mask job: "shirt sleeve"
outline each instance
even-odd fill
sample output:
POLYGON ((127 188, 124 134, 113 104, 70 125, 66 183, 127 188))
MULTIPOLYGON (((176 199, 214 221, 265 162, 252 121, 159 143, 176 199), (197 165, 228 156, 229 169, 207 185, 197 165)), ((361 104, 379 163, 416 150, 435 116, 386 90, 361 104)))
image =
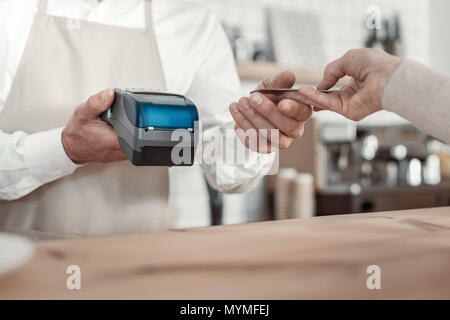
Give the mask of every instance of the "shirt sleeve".
POLYGON ((65 153, 61 140, 61 135, 63 128, 56 129, 30 134, 19 131, 10 134, 0 131, 0 200, 14 200, 24 196, 41 186, 47 183, 72 173, 77 167, 65 153))
POLYGON ((385 109, 396 113, 409 121, 422 131, 444 141, 446 143, 450 143, 450 77, 444 75, 416 62, 409 60, 404 60, 400 65, 392 77, 385 89, 382 102, 385 109))
POLYGON ((229 159, 234 157, 239 142, 234 131, 234 122, 228 111, 229 104, 239 98, 240 92, 240 84, 229 42, 218 20, 214 16, 209 16, 210 21, 213 25, 210 32, 207 36, 209 45, 204 52, 204 58, 195 75, 193 83, 187 95, 197 104, 199 112, 199 118, 202 124, 202 144, 196 155, 196 162, 200 163, 210 185, 217 190, 227 193, 234 193, 246 191, 255 185, 261 177, 271 170, 275 154, 262 154, 246 149, 247 155, 244 161, 238 161, 234 163, 217 161, 217 159, 229 159), (227 141, 237 141, 233 144, 224 143, 221 148, 217 148, 217 141, 211 137, 226 136, 227 141))

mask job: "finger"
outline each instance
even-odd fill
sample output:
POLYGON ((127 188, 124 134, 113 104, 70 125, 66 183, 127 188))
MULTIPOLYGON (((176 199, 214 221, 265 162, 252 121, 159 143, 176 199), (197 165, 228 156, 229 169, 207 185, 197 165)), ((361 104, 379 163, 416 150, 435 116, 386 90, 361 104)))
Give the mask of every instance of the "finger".
POLYGON ((309 99, 310 104, 323 109, 327 109, 335 111, 340 110, 342 103, 342 101, 339 95, 332 94, 320 92, 320 91, 308 86, 304 86, 299 88, 298 92, 305 97, 309 99))
POLYGON ((266 77, 258 86, 259 89, 280 88, 290 88, 294 85, 296 81, 296 77, 295 74, 289 71, 285 71, 275 75, 268 77, 266 77))
POLYGON ((278 129, 270 122, 260 114, 251 106, 248 98, 244 97, 239 100, 238 107, 241 113, 250 121, 254 128, 256 128, 262 136, 268 140, 270 140, 271 135, 269 131, 278 129))
POLYGON ((314 112, 318 112, 326 110, 326 109, 314 106, 313 109, 314 112))
MULTIPOLYGON (((290 88, 296 83, 296 78, 295 74, 289 71, 285 71, 276 75, 270 76, 265 78, 258 86, 259 89, 281 88, 290 88)), ((272 94, 266 94, 266 98, 267 97, 275 103, 278 103, 281 99, 280 95, 272 94)))
POLYGON ((108 131, 110 130, 103 130, 103 129, 97 132, 98 140, 103 142, 100 144, 98 144, 91 147, 96 153, 96 157, 99 162, 104 162, 119 161, 127 159, 126 158, 121 149, 118 140, 117 135, 113 132, 108 131))
POLYGON ((345 87, 343 94, 343 109, 342 114, 348 118, 355 121, 360 121, 373 112, 370 99, 370 97, 368 102, 368 98, 370 95, 369 88, 365 87, 360 90, 356 91, 350 87, 345 87))
MULTIPOLYGON (((315 102, 299 92, 300 91, 293 91, 291 92, 286 92, 280 95, 279 94, 279 99, 278 104, 281 100, 285 100, 286 99, 295 101, 300 104, 304 105, 309 106, 313 105, 315 102)), ((316 106, 318 106, 317 104, 316 102, 316 106)))
POLYGON ((116 161, 126 160, 127 158, 124 154, 120 148, 112 151, 112 154, 109 160, 114 159, 116 161))
POLYGON ((281 100, 278 104, 278 109, 284 114, 301 122, 305 122, 306 121, 310 118, 312 114, 312 110, 311 106, 303 104, 293 100, 289 99, 283 99, 285 100, 281 100))
MULTIPOLYGON (((232 103, 230 106, 230 111, 236 123, 236 133, 239 138, 244 144, 248 148, 256 152, 266 153, 270 153, 272 149, 271 143, 266 134, 262 132, 257 130, 253 124, 240 110, 240 103, 232 103), (260 133, 264 139, 264 143, 258 138, 260 133)), ((261 126, 264 122, 260 122, 261 126)), ((239 100, 243 102, 243 99, 239 100)), ((249 109, 251 108, 249 105, 249 109)), ((270 126, 270 122, 268 125, 270 126)))
POLYGON ((245 130, 236 125, 235 126, 235 131, 237 136, 242 143, 249 149, 253 151, 266 154, 274 151, 278 149, 269 141, 265 139, 263 143, 260 139, 254 139, 250 134, 249 136, 248 131, 245 130))
POLYGON ((239 109, 246 118, 252 123, 254 128, 258 129, 258 152, 268 153, 265 150, 272 150, 272 147, 278 149, 284 149, 288 147, 292 141, 292 139, 283 133, 271 123, 256 111, 250 104, 248 98, 244 97, 239 100, 238 105, 239 109), (265 139, 265 144, 262 143, 261 138, 265 139), (277 132, 273 132, 272 130, 277 130, 277 132))
POLYGON ((316 107, 324 109, 329 109, 329 107, 321 105, 318 102, 311 99, 302 94, 298 91, 294 92, 290 92, 284 94, 280 96, 282 101, 283 100, 292 100, 302 105, 313 107, 316 107))
POLYGON ((114 91, 108 88, 90 97, 85 103, 80 106, 80 115, 87 119, 92 119, 96 118, 110 107, 114 99, 114 91))
POLYGON ((245 131, 252 129, 256 130, 256 129, 248 119, 240 112, 238 104, 234 102, 235 103, 230 104, 230 112, 238 127, 243 129, 245 131))
POLYGON ((269 121, 277 128, 289 137, 293 138, 297 138, 301 133, 301 126, 299 122, 287 116, 280 112, 275 104, 269 99, 263 95, 259 93, 255 93, 251 95, 249 100, 252 107, 269 121))
POLYGON ((103 154, 98 160, 100 162, 105 162, 118 161, 127 160, 126 156, 123 153, 120 149, 111 149, 110 151, 103 154))
POLYGON ((345 68, 345 61, 347 58, 345 54, 344 56, 334 61, 327 65, 324 71, 323 78, 316 88, 319 90, 326 90, 332 88, 340 79, 346 75, 345 68))
POLYGON ((120 148, 119 139, 117 134, 113 127, 103 122, 103 126, 104 125, 106 124, 105 129, 109 132, 105 135, 104 140, 105 138, 105 144, 108 144, 119 150, 120 148))

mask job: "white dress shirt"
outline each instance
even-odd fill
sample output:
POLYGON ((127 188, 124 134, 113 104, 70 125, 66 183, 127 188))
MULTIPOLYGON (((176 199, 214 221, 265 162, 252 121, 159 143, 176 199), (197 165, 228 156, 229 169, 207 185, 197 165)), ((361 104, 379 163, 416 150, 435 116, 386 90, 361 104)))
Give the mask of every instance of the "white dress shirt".
MULTIPOLYGON (((156 38, 168 91, 187 95, 196 103, 203 126, 207 135, 215 131, 233 127, 233 121, 228 112, 228 105, 239 97, 240 85, 230 48, 225 35, 217 19, 205 10, 186 2, 169 0, 153 0, 153 19, 156 38)), ((61 141, 62 127, 34 134, 23 132, 8 133, 0 131, 0 199, 7 200, 18 199, 44 184, 72 173, 77 167, 65 154, 61 141)), ((38 0, 0 0, 0 114, 8 95, 22 56, 34 18, 38 11, 38 0)), ((105 0, 101 2, 94 0, 48 0, 47 14, 81 19, 105 24, 131 28, 145 28, 144 10, 144 0, 105 0)), ((201 165, 211 185, 224 192, 240 192, 254 185, 260 176, 264 174, 270 169, 274 156, 252 153, 246 164, 234 165, 217 164, 201 165)), ((210 150, 214 147, 212 142, 204 141, 203 150, 210 150)))

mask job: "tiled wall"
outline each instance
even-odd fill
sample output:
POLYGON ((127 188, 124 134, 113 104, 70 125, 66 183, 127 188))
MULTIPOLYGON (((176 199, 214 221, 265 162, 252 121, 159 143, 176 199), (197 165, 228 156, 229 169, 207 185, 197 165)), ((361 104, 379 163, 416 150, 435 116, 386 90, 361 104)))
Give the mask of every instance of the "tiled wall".
POLYGON ((265 40, 265 30, 264 7, 275 7, 299 10, 304 12, 317 14, 322 25, 325 54, 325 58, 329 61, 345 53, 348 49, 362 46, 367 33, 365 25, 367 8, 371 5, 378 5, 381 9, 382 16, 388 16, 395 12, 401 14, 406 56, 428 64, 429 60, 428 43, 428 24, 429 0, 189 0, 208 9, 214 13, 224 22, 229 25, 241 27, 245 37, 251 42, 265 40))

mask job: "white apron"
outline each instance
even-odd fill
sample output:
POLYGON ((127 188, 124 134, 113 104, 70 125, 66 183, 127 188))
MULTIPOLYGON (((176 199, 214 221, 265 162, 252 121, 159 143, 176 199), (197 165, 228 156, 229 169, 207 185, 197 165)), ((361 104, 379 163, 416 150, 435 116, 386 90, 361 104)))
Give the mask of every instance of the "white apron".
MULTIPOLYGON (((111 26, 85 21, 75 23, 67 18, 46 15, 47 0, 41 0, 38 13, 35 20, 20 64, 3 111, 0 115, 0 128, 6 132, 22 131, 33 133, 65 126, 76 107, 90 96, 106 88, 123 87, 149 88, 164 90, 165 84, 153 28, 150 2, 146 0, 146 30, 135 29, 111 26)), ((17 201, 0 201, 0 230, 23 234, 33 238, 67 238, 150 231, 165 228, 168 223, 167 209, 168 189, 168 169, 160 167, 135 167, 127 161, 107 164, 89 164, 79 168, 72 174, 43 186, 17 201)))

